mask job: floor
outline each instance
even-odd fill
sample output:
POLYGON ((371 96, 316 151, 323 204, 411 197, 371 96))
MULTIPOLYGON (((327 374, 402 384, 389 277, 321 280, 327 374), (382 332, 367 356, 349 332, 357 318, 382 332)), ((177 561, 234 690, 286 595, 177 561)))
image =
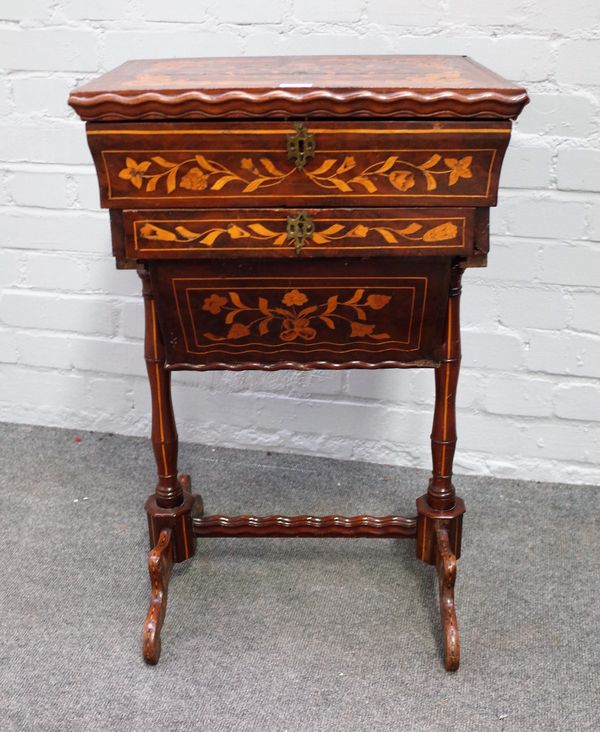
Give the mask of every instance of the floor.
MULTIPOLYGON (((5 527, 0 544, 5 563, 0 630, 0 730, 9 731, 179 730, 289 732, 409 730, 598 730, 600 726, 600 487, 544 484, 459 476, 455 482, 468 507, 457 588, 463 666, 455 675, 443 671, 434 570, 416 561, 411 540, 204 539, 194 559, 175 568, 159 666, 147 667, 141 659, 140 636, 148 598, 146 527, 142 505, 154 482, 149 440, 103 434, 4 424, 0 426, 0 491, 5 527)), ((414 513, 414 498, 425 490, 427 474, 423 471, 310 457, 221 449, 185 444, 180 449, 180 468, 191 474, 209 513, 414 513)))

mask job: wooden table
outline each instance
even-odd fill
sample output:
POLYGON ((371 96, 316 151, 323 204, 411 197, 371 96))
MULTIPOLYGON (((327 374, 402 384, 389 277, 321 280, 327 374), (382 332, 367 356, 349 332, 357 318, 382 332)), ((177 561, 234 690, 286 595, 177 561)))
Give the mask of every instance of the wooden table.
POLYGON ((452 670, 459 666, 459 641, 454 600, 456 561, 460 554, 463 501, 455 495, 451 472, 456 441, 455 400, 460 360, 459 299, 464 268, 486 266, 488 247, 488 209, 495 204, 502 160, 510 138, 511 123, 528 101, 526 91, 463 56, 308 57, 195 59, 132 61, 71 92, 70 103, 87 123, 87 136, 98 174, 102 207, 110 209, 113 250, 119 268, 138 268, 145 302, 145 355, 152 398, 152 440, 158 471, 157 487, 146 503, 152 549, 149 555, 151 598, 143 636, 143 655, 150 664, 158 661, 171 565, 194 556, 197 536, 275 536, 416 538, 417 557, 438 567, 445 668, 452 670), (244 516, 204 515, 201 498, 192 494, 189 476, 177 474, 177 435, 170 393, 170 374, 175 370, 373 369, 431 367, 436 375, 432 441, 433 471, 426 494, 417 499, 417 516, 244 516))

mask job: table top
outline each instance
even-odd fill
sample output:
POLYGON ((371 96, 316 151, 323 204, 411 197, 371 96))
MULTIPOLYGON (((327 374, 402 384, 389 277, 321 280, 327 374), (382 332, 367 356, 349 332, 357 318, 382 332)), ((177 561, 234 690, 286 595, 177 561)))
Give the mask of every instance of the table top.
POLYGON ((244 118, 249 117, 289 118, 295 116, 320 118, 350 116, 389 118, 422 118, 426 117, 507 119, 516 117, 528 100, 526 89, 508 81, 465 56, 372 55, 368 56, 302 56, 132 60, 73 91, 69 101, 84 120, 188 119, 212 117, 244 118))

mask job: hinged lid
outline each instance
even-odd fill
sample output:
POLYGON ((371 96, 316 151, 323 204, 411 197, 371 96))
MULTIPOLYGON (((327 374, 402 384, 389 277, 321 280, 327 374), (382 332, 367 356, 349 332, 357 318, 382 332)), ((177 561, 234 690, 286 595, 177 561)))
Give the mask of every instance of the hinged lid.
POLYGON ((529 100, 525 89, 506 80, 465 56, 304 56, 213 58, 130 61, 73 91, 68 101, 84 120, 165 120, 215 118, 309 118, 354 117, 377 118, 471 118, 506 119, 515 118, 529 100))

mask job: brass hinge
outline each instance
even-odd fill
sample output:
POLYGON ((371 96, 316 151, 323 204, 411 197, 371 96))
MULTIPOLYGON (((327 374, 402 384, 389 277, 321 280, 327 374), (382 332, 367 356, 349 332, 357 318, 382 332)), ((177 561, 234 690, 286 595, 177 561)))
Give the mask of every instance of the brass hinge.
POLYGON ((295 248, 296 254, 299 254, 306 242, 313 235, 315 228, 313 220, 307 212, 303 211, 295 215, 288 216, 287 223, 287 233, 291 243, 295 248))
POLYGON ((298 171, 302 170, 309 158, 313 156, 315 152, 316 146, 314 135, 308 132, 303 123, 295 123, 296 133, 287 136, 287 145, 288 159, 293 160, 298 171))

